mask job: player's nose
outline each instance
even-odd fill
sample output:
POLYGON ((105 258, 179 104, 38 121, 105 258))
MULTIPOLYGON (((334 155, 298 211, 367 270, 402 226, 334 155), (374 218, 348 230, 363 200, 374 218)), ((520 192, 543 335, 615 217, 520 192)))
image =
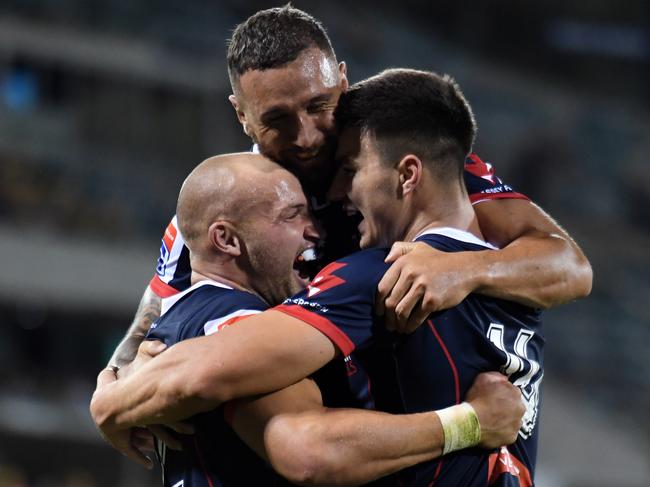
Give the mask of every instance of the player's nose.
POLYGON ((295 143, 296 146, 306 151, 317 150, 323 144, 325 137, 315 118, 309 114, 306 113, 298 116, 298 131, 295 143))
POLYGON ((305 239, 313 242, 317 242, 321 237, 321 233, 318 228, 311 216, 308 216, 306 222, 303 234, 305 239))

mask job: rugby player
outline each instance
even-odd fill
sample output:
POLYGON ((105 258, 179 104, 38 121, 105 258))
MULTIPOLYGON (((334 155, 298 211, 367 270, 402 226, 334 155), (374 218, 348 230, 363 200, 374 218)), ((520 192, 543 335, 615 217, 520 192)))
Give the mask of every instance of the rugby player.
MULTIPOLYGON (((291 482, 318 484, 359 484, 440 455, 445 447, 443 426, 437 413, 393 415, 371 411, 323 408, 318 389, 312 381, 304 380, 277 393, 232 404, 195 418, 195 436, 184 440, 182 451, 169 450, 159 442, 158 458, 162 461, 164 486, 255 485, 277 485, 281 482, 269 464, 291 482)), ((259 155, 240 153, 210 158, 199 165, 187 178, 180 193, 177 210, 179 227, 186 238, 192 262, 192 286, 176 296, 168 311, 152 326, 146 338, 162 340, 168 345, 196 336, 209 335, 246 317, 257 314, 303 288, 305 284, 292 267, 295 257, 313 246, 317 237, 300 184, 289 172, 259 155)), ((480 445, 489 448, 511 443, 517 435, 524 409, 519 391, 499 373, 500 380, 484 374, 468 393, 469 404, 474 408, 482 431, 480 445)), ((466 404, 440 414, 463 414, 466 404)))
MULTIPOLYGON (((339 206, 327 203, 325 195, 336 169, 333 157, 336 135, 333 113, 339 97, 348 87, 345 62, 338 63, 328 36, 320 23, 303 11, 287 6, 259 11, 236 28, 229 43, 227 61, 233 93, 230 99, 244 131, 262 152, 296 174, 309 196, 316 217, 327 234, 322 262, 327 263, 357 249, 356 222, 346 216, 339 206)), ((470 252, 444 253, 423 244, 398 246, 388 259, 393 259, 410 249, 409 254, 399 258, 379 284, 377 311, 385 314, 388 327, 411 332, 429 313, 456 305, 471 291, 539 308, 548 308, 587 295, 591 290, 592 272, 588 261, 570 236, 538 207, 497 178, 491 166, 471 153, 465 161, 464 180, 485 239, 501 249, 497 252, 470 252)), ((118 368, 131 361, 150 324, 161 314, 161 299, 182 291, 190 285, 189 254, 174 218, 164 234, 156 273, 144 294, 133 322, 99 379, 104 375, 110 380, 118 368)))
MULTIPOLYGON (((495 252, 485 239, 462 182, 463 161, 475 138, 475 124, 471 110, 456 84, 448 77, 415 70, 389 70, 354 86, 342 96, 336 116, 342 131, 338 157, 341 164, 329 196, 343 200, 347 210, 361 212, 361 251, 325 267, 304 290, 271 310, 251 316, 216 334, 180 343, 150 361, 124 379, 106 385, 96 391, 91 409, 96 422, 109 437, 136 425, 175 421, 216 407, 232 399, 272 391, 296 383, 335 358, 348 364, 349 386, 366 395, 380 411, 414 413, 458 404, 479 372, 501 370, 522 390, 527 411, 515 445, 490 452, 473 449, 458 451, 441 459, 426 461, 402 473, 402 482, 414 485, 533 485, 538 430, 539 388, 543 374, 543 339, 538 309, 474 293, 452 308, 431 314, 412 335, 400 335, 389 332, 373 311, 378 284, 387 268, 385 248, 397 240, 417 241, 444 252, 495 252)), ((443 431, 449 440, 458 433, 458 421, 448 432, 443 412, 443 431)), ((461 437, 471 436, 471 428, 462 430, 461 437)))

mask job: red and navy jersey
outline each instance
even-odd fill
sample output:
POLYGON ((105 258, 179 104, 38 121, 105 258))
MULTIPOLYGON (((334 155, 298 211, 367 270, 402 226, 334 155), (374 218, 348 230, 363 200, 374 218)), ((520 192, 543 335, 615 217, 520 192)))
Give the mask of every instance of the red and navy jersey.
POLYGON ((149 286, 156 294, 162 298, 166 298, 174 295, 190 287, 190 281, 191 271, 189 250, 178 228, 177 219, 175 215, 165 230, 162 240, 159 257, 157 262, 155 274, 151 280, 149 286))
MULTIPOLYGON (((155 274, 150 282, 151 289, 162 298, 169 297, 189 287, 191 271, 189 257, 189 253, 174 217, 167 228, 163 237, 155 274)), ((359 250, 358 243, 357 219, 348 217, 340 203, 330 203, 310 197, 311 208, 315 218, 319 221, 325 236, 325 244, 321 250, 321 262, 328 263, 359 250)), ((475 153, 466 158, 464 178, 469 198, 473 204, 489 200, 509 198, 527 199, 524 195, 516 192, 509 185, 505 184, 496 176, 492 164, 482 161, 475 153)))
MULTIPOLYGON (((537 444, 537 422, 544 344, 539 311, 510 302, 472 294, 454 308, 432 314, 412 335, 404 335, 388 332, 381 320, 373 315, 377 285, 387 269, 385 249, 367 249, 326 266, 302 293, 288 299, 276 309, 302 320, 327 335, 340 350, 349 375, 348 385, 359 396, 378 409, 394 413, 413 413, 438 409, 460 403, 478 374, 485 371, 502 371, 521 389, 527 409, 522 428, 514 445, 490 452, 476 448, 456 452, 441 459, 423 463, 399 474, 404 485, 467 486, 532 486, 537 444)), ((470 234, 449 228, 426 231, 416 239, 447 252, 485 250, 488 245, 470 234)))
MULTIPOLYGON (((183 451, 168 450, 161 444, 157 444, 157 454, 163 470, 163 486, 168 487, 178 486, 196 487, 259 485, 281 485, 284 481, 239 438, 229 425, 229 415, 233 412, 229 403, 213 411, 195 416, 192 420, 195 424, 195 434, 191 436, 178 435, 183 442, 183 451)), ((218 332, 222 328, 230 325, 247 316, 261 312, 268 307, 260 298, 247 292, 236 290, 215 281, 202 281, 184 292, 173 297, 174 303, 151 327, 146 338, 160 340, 169 346, 186 339, 218 332)))

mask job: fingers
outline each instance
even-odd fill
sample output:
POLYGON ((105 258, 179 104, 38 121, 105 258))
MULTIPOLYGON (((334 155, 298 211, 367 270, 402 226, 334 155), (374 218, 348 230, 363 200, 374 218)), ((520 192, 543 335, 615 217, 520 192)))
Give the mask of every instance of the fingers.
POLYGON ((181 434, 190 435, 195 433, 194 425, 190 422, 177 422, 171 423, 166 425, 166 427, 176 432, 181 434))
POLYGON ((97 379, 97 383, 96 390, 108 384, 116 381, 117 377, 115 371, 108 368, 104 368, 98 375, 97 379))
POLYGON ((132 444, 130 444, 119 450, 123 455, 141 465, 149 470, 153 468, 153 462, 151 458, 146 455, 136 447, 132 444))
POLYGON ((131 435, 131 442, 135 448, 141 451, 154 451, 154 437, 151 431, 145 428, 133 428, 131 435))
POLYGON ((488 372, 483 372, 479 374, 476 378, 474 382, 475 384, 480 383, 478 382, 488 384, 500 382, 508 382, 507 376, 497 371, 490 371, 488 372))
POLYGON ((138 349, 138 355, 143 355, 147 356, 154 357, 162 352, 167 348, 166 344, 160 341, 154 340, 146 340, 141 343, 138 349))
POLYGON ((427 318, 431 312, 424 308, 422 299, 416 303, 414 308, 403 331, 403 333, 409 334, 414 332, 427 318))
POLYGON ((173 435, 170 430, 161 425, 151 425, 147 427, 153 434, 169 448, 173 450, 180 451, 182 450, 182 444, 180 440, 173 435))
POLYGON ((385 312, 385 301, 392 292, 395 285, 400 277, 401 267, 397 264, 393 264, 384 275, 378 285, 378 290, 375 305, 375 313, 379 316, 384 316, 385 312))
POLYGON ((413 242, 397 242, 392 245, 391 249, 384 262, 388 263, 396 261, 400 257, 407 254, 412 251, 415 247, 417 243, 413 242))
POLYGON ((416 312, 420 305, 423 296, 424 290, 414 285, 411 285, 406 294, 399 302, 395 308, 396 326, 396 331, 403 333, 409 333, 413 331, 422 323, 423 319, 417 322, 417 324, 414 323, 421 314, 416 312))

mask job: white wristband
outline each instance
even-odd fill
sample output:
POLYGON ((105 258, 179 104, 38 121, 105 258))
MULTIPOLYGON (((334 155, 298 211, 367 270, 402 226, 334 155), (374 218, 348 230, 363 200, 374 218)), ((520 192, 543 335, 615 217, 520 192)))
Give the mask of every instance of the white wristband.
POLYGON ((445 443, 442 455, 476 445, 480 442, 481 436, 481 430, 479 420, 473 407, 468 402, 463 403, 437 411, 436 411, 442 424, 445 443))

